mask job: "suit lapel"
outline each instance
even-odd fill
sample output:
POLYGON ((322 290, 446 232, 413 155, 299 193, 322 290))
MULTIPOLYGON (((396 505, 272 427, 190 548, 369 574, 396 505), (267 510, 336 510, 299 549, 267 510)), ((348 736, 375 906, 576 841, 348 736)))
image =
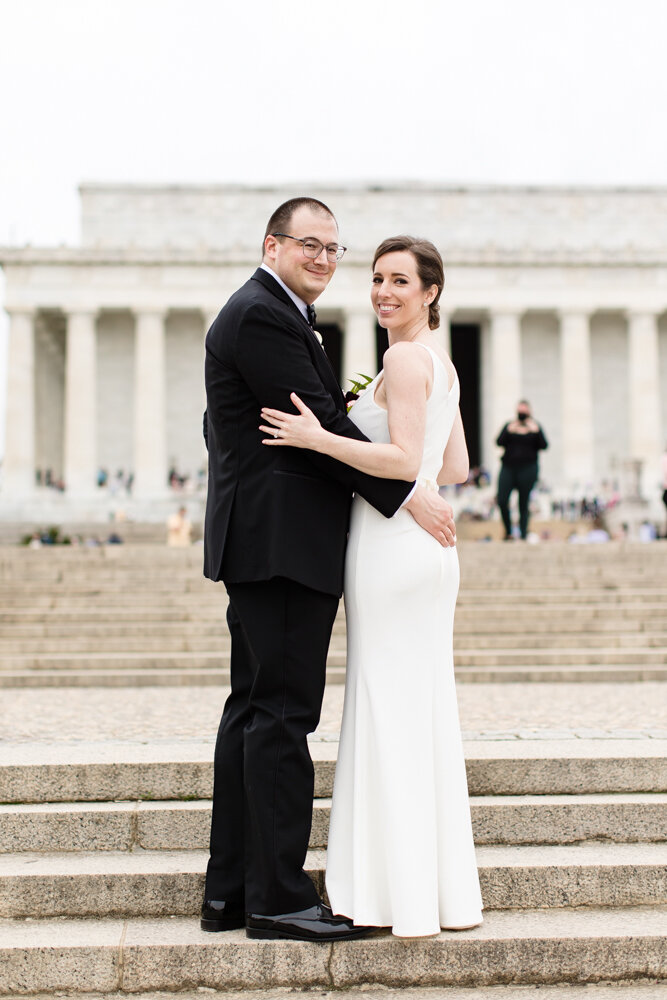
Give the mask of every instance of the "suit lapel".
POLYGON ((301 319, 309 329, 307 322, 298 308, 282 287, 267 271, 260 267, 255 272, 251 277, 251 280, 259 281, 270 293, 292 309, 301 319))
POLYGON ((274 296, 281 302, 289 307, 294 315, 300 319, 303 326, 314 347, 314 357, 315 365, 326 387, 333 397, 338 407, 345 410, 345 401, 341 387, 325 351, 319 343, 307 321, 296 305, 279 284, 262 268, 258 268, 252 276, 250 280, 257 280, 274 296))

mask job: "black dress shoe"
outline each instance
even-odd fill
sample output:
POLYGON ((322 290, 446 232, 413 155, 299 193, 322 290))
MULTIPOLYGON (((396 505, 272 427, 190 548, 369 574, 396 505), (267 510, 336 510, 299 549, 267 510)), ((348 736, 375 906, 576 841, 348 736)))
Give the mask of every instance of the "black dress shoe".
POLYGON ((244 903, 238 900, 226 901, 205 899, 202 905, 200 926, 202 930, 215 932, 236 929, 244 927, 245 923, 244 903))
POLYGON ((377 929, 372 927, 356 927, 350 918, 334 916, 330 908, 324 904, 320 903, 304 910, 286 914, 268 916, 250 913, 246 914, 246 936, 251 938, 290 939, 310 941, 329 941, 344 940, 364 937, 377 929))

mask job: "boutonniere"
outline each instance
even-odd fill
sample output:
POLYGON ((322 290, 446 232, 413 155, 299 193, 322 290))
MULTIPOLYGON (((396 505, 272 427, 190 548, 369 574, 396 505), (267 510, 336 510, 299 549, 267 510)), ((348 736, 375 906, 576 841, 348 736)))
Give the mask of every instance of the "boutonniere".
POLYGON ((312 331, 314 335, 317 339, 321 347, 322 346, 323 348, 323 339, 321 334, 317 330, 313 329, 312 331))
POLYGON ((347 404, 347 412, 349 413, 354 403, 373 380, 373 377, 360 373, 356 373, 357 378, 348 380, 351 384, 351 390, 345 393, 345 400, 347 404))

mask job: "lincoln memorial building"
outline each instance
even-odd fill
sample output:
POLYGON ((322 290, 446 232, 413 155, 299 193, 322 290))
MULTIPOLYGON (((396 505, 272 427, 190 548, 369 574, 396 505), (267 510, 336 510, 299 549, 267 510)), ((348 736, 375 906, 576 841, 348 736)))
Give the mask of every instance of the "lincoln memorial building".
POLYGON ((387 342, 370 307, 370 266, 374 247, 386 236, 407 233, 432 239, 444 256, 446 277, 440 335, 449 348, 461 379, 461 406, 473 466, 482 463, 495 478, 499 463, 494 440, 522 397, 528 399, 551 444, 541 459, 541 480, 557 497, 582 496, 608 482, 659 500, 660 456, 667 440, 667 188, 564 188, 353 185, 320 188, 85 184, 81 188, 81 240, 79 246, 0 248, 10 326, 6 443, 0 506, 5 518, 30 510, 48 493, 44 482, 59 483, 62 508, 88 514, 104 501, 97 482, 101 470, 133 476, 128 509, 162 517, 170 469, 195 482, 207 462, 202 437, 204 336, 218 310, 259 264, 265 223, 279 202, 305 192, 326 201, 339 220, 341 242, 349 248, 316 308, 326 351, 343 384, 356 372, 376 374, 387 342))

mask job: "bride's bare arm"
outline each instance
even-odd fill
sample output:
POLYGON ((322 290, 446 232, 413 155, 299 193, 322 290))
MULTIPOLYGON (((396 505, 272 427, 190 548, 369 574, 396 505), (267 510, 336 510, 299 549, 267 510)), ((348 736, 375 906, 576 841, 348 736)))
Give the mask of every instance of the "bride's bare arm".
POLYGON ((459 408, 443 456, 443 464, 437 478, 438 485, 445 485, 462 483, 467 480, 469 472, 469 458, 461 415, 459 408))
POLYGON ((335 435, 322 428, 314 414, 293 393, 292 400, 299 411, 299 415, 287 414, 276 410, 262 409, 262 419, 266 421, 259 429, 271 435, 262 442, 269 446, 287 446, 305 448, 326 454, 365 473, 383 478, 414 480, 419 472, 423 450, 427 393, 430 377, 430 360, 424 351, 411 344, 401 342, 393 345, 386 353, 384 359, 384 379, 387 399, 388 421, 391 444, 364 442, 335 435))

